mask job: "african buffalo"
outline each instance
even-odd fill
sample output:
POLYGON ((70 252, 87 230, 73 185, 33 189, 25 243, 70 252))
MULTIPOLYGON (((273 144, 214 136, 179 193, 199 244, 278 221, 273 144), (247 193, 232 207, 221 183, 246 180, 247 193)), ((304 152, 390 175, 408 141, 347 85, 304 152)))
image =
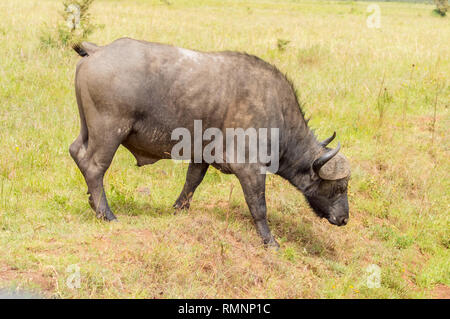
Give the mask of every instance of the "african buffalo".
MULTIPOLYGON (((172 132, 178 128, 185 128, 190 132, 194 132, 194 121, 202 120, 203 129, 216 128, 224 131, 228 128, 275 128, 279 130, 276 174, 286 179, 303 193, 307 201, 317 215, 335 225, 345 225, 348 221, 348 211, 347 186, 350 174, 349 164, 343 155, 339 154, 340 144, 333 150, 326 147, 333 139, 335 135, 320 143, 308 127, 292 84, 277 68, 254 56, 236 52, 204 52, 188 50, 168 45, 123 38, 103 47, 87 42, 74 46, 74 50, 83 57, 77 64, 75 86, 81 125, 80 134, 70 147, 70 153, 85 178, 88 187, 89 203, 99 217, 111 221, 116 219, 108 205, 103 186, 103 178, 119 145, 126 147, 135 157, 139 166, 153 163, 161 159, 171 158, 171 151, 176 142, 172 138, 172 132)), ((175 209, 187 209, 195 190, 202 180, 210 164, 225 173, 236 174, 243 189, 244 195, 258 231, 266 245, 280 247, 269 230, 266 214, 265 185, 266 174, 260 172, 261 167, 269 165, 265 162, 237 162, 229 161, 209 163, 192 160, 188 168, 185 185, 174 205, 175 209)), ((188 157, 194 159, 193 153, 188 157)), ((275 141, 268 139, 269 144, 275 141)))

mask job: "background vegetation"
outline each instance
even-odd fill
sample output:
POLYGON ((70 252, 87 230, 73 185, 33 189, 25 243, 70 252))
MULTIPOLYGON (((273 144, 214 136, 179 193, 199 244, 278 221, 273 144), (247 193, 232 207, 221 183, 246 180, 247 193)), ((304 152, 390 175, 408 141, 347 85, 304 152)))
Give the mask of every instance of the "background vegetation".
POLYGON ((270 226, 283 247, 278 253, 261 247, 236 177, 223 175, 211 168, 195 196, 190 212, 174 215, 171 207, 182 187, 187 165, 164 161, 138 169, 132 155, 120 148, 106 177, 106 187, 111 206, 121 222, 113 224, 97 221, 88 204, 85 183, 67 149, 80 130, 73 83, 76 62, 80 59, 74 52, 57 45, 46 45, 42 37, 43 25, 56 27, 60 20, 61 1, 9 0, 0 2, 0 174, 0 289, 31 290, 47 297, 139 297, 154 298, 263 297, 298 298, 307 297, 386 298, 449 297, 450 274, 449 263, 449 194, 449 126, 450 20, 432 14, 434 4, 381 3, 381 29, 367 28, 367 3, 342 1, 241 1, 189 0, 151 1, 143 0, 95 1, 90 10, 94 22, 104 26, 90 35, 91 41, 102 45, 125 36, 200 50, 238 50, 254 54, 274 64, 292 79, 318 136, 323 139, 336 130, 344 152, 352 163, 352 178, 349 188, 351 219, 346 227, 335 227, 315 217, 299 192, 278 176, 269 176, 267 190, 270 226), (381 288, 368 288, 366 268, 373 263, 381 268, 381 288), (77 290, 67 287, 68 267, 75 264, 80 268, 81 284, 77 290))

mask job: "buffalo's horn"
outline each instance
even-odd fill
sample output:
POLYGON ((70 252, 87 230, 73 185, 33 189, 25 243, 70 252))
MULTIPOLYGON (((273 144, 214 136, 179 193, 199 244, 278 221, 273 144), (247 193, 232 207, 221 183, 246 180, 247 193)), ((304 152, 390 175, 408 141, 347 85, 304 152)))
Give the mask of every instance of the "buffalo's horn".
POLYGON ((326 139, 320 143, 323 147, 325 147, 336 137, 336 133, 334 130, 334 132, 331 137, 330 137, 326 139))
POLYGON ((337 147, 334 149, 329 151, 325 154, 320 157, 314 161, 313 166, 314 171, 318 174, 321 167, 324 165, 338 153, 340 149, 340 143, 338 143, 337 147))

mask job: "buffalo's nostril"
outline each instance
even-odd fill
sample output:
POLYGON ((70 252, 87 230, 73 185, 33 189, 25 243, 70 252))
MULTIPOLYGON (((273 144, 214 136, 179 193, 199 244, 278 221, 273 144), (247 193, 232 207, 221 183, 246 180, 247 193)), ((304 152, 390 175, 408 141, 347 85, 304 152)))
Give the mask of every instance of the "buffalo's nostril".
POLYGON ((346 225, 348 222, 348 218, 346 217, 342 219, 341 222, 342 225, 346 225))

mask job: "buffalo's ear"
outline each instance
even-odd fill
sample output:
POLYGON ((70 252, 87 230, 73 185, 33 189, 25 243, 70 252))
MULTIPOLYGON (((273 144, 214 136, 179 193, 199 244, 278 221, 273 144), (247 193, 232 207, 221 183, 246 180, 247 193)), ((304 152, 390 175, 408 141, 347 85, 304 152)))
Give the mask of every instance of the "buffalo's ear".
POLYGON ((348 177, 350 176, 350 166, 348 161, 344 155, 339 153, 321 167, 319 171, 319 175, 322 179, 327 180, 336 180, 348 177))

